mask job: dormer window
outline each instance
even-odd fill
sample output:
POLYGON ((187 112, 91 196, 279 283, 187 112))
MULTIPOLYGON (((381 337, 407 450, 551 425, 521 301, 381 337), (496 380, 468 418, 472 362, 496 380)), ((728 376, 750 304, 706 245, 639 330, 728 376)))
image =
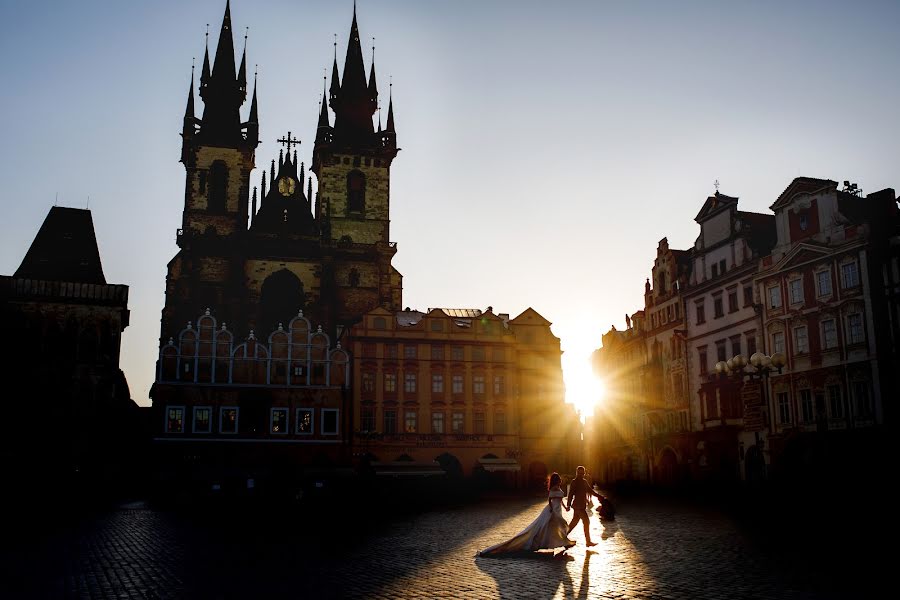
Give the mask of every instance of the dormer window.
POLYGON ((806 231, 809 226, 809 217, 808 212, 804 211, 799 214, 799 220, 798 218, 799 227, 801 231, 806 231))

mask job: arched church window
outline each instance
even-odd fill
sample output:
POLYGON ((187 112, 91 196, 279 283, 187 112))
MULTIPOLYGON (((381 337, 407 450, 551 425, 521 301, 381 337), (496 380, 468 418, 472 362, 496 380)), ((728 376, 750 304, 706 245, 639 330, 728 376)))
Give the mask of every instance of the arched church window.
POLYGON ((365 175, 360 171, 354 170, 349 172, 347 178, 348 200, 348 211, 351 213, 363 213, 365 205, 365 194, 366 184, 365 175))
POLYGON ((305 295, 302 282, 292 273, 286 269, 282 269, 268 277, 262 284, 259 308, 260 312, 256 327, 259 333, 267 337, 270 332, 277 330, 279 323, 289 323, 304 306, 305 295))
POLYGON ((227 167, 223 161, 215 161, 210 168, 209 183, 208 208, 210 212, 224 213, 226 209, 226 200, 228 171, 227 167))

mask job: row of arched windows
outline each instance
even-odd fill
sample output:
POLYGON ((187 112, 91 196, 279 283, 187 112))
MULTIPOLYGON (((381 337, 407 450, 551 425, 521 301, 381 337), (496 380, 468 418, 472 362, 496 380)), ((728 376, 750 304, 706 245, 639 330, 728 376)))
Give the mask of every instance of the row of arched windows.
POLYGON ((349 386, 349 354, 338 344, 333 350, 330 346, 330 338, 319 329, 313 330, 308 320, 301 314, 291 320, 286 330, 281 326, 269 336, 266 342, 259 341, 252 332, 246 341, 236 345, 233 335, 223 324, 220 328, 208 311, 198 319, 196 329, 190 324, 180 333, 177 343, 173 338, 161 348, 157 379, 160 382, 186 382, 212 384, 302 386, 349 386))

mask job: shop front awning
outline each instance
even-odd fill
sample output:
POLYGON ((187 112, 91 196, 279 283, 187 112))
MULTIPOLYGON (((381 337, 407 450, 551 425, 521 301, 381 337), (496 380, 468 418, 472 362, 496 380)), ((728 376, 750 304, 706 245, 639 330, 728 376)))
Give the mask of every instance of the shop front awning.
POLYGON ((521 470, 521 468, 517 460, 513 459, 495 458, 482 458, 478 460, 480 465, 486 472, 499 472, 508 471, 517 472, 521 470))
POLYGON ((370 466, 374 469, 376 476, 393 477, 408 477, 410 478, 443 476, 447 474, 436 461, 389 461, 387 462, 372 462, 370 466))

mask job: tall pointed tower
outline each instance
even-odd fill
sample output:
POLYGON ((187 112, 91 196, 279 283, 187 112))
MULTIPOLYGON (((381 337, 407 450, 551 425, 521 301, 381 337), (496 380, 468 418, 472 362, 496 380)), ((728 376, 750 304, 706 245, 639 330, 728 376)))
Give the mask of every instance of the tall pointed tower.
POLYGON ((328 96, 324 96, 318 123, 311 170, 316 174, 318 182, 316 213, 324 243, 347 248, 362 245, 374 246, 378 257, 378 304, 392 310, 400 310, 402 282, 400 274, 391 266, 391 260, 396 251, 396 245, 390 242, 390 167, 398 152, 391 101, 387 128, 375 130, 372 119, 379 106, 374 57, 367 82, 355 5, 342 76, 339 74, 336 52, 328 96), (334 113, 334 126, 329 123, 328 105, 334 113))
POLYGON ((250 173, 254 167, 255 149, 259 141, 255 110, 251 111, 250 119, 245 124, 241 122, 240 109, 247 97, 246 47, 239 72, 236 72, 230 6, 227 1, 213 65, 210 70, 208 47, 205 54, 199 92, 204 104, 202 119, 194 117, 193 78, 183 125, 182 161, 186 170, 185 202, 182 229, 177 239, 181 249, 189 248, 193 240, 200 236, 226 237, 237 236, 246 231, 247 223, 250 173))
POLYGON ((176 236, 179 252, 168 265, 166 305, 163 312, 162 333, 176 331, 206 307, 217 306, 235 314, 247 295, 243 290, 243 267, 238 248, 246 236, 248 224, 249 178, 255 162, 255 150, 259 142, 255 88, 247 122, 241 122, 240 110, 247 97, 246 42, 240 68, 236 69, 230 2, 227 1, 212 68, 207 44, 199 85, 199 95, 203 102, 202 119, 195 116, 194 85, 193 73, 183 120, 181 158, 186 174, 182 225, 176 236))

